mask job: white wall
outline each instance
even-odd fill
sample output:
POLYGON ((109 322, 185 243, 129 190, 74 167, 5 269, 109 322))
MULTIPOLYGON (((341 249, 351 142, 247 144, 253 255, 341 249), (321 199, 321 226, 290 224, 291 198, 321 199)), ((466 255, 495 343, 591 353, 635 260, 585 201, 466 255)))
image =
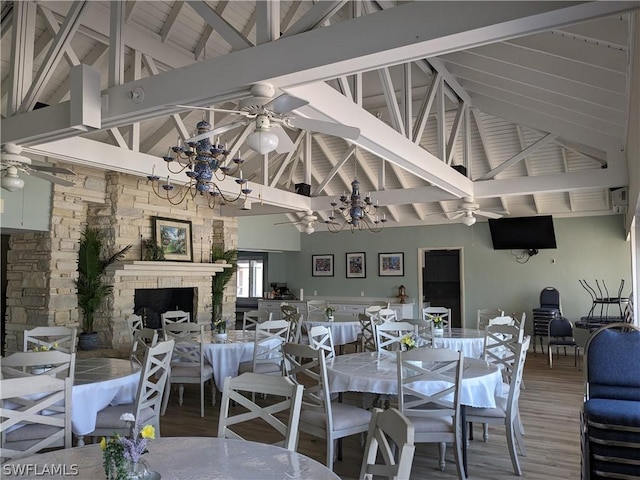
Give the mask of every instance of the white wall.
POLYGON ((238 217, 238 249, 248 251, 300 251, 300 234, 294 225, 274 225, 275 223, 290 221, 285 215, 261 215, 263 216, 238 217))

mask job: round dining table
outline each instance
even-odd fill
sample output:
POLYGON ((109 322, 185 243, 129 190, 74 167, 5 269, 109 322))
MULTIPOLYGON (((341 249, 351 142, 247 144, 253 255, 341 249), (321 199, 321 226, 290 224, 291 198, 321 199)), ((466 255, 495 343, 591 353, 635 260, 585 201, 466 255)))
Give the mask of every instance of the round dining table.
POLYGON ((427 338, 431 341, 434 348, 447 348, 456 351, 461 351, 465 357, 472 358, 480 358, 483 356, 485 332, 482 330, 473 329, 451 328, 450 332, 445 329, 444 334, 440 336, 427 335, 427 338))
MULTIPOLYGON (((149 470, 157 473, 148 475, 147 479, 178 480, 256 479, 267 480, 298 479, 331 480, 339 480, 338 476, 321 463, 297 452, 292 452, 277 446, 247 441, 209 437, 162 437, 148 442, 148 452, 141 457, 148 466, 149 470)), ((3 478, 18 478, 22 480, 78 478, 85 479, 100 479, 106 477, 102 464, 102 453, 99 443, 87 446, 58 450, 27 457, 2 465, 3 478), (44 475, 45 470, 55 473, 44 475)))
POLYGON ((357 341, 358 337, 362 330, 362 328, 357 316, 353 315, 337 315, 330 321, 323 317, 315 318, 311 318, 307 320, 303 320, 302 325, 307 332, 314 326, 323 326, 330 329, 334 345, 345 345, 357 341))
POLYGON ((108 358, 85 358, 76 360, 74 382, 72 390, 72 432, 78 437, 78 441, 82 443, 82 437, 94 431, 98 412, 110 405, 116 405, 133 403, 137 393, 140 375, 140 365, 124 359, 108 358))
MULTIPOLYGON (((223 391, 224 379, 229 376, 234 377, 238 375, 240 363, 252 361, 255 341, 255 331, 251 330, 227 330, 227 339, 221 340, 215 339, 211 331, 205 332, 204 345, 204 355, 206 359, 211 365, 213 369, 215 385, 219 391, 223 391)), ((270 348, 275 346, 279 340, 276 339, 265 340, 265 345, 270 348)))

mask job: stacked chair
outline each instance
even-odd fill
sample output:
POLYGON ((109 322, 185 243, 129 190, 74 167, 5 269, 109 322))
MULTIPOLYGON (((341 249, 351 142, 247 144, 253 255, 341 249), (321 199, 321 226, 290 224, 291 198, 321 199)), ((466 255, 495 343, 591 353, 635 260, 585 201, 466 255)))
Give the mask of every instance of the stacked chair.
POLYGON ((560 302, 560 295, 557 289, 550 287, 545 287, 540 294, 540 303, 539 307, 533 309, 533 345, 534 353, 536 353, 536 340, 539 338, 542 353, 544 353, 543 339, 548 336, 548 327, 549 323, 552 319, 561 317, 560 302))
POLYGON ((585 400, 581 417, 583 479, 588 480, 604 478, 627 479, 640 479, 640 328, 624 323, 615 323, 602 327, 593 333, 586 342, 584 367, 585 383, 585 400))

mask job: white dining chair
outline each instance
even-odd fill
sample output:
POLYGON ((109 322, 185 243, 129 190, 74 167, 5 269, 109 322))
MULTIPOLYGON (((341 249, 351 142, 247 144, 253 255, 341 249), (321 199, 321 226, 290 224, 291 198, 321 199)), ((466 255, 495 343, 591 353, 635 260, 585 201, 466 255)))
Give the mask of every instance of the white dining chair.
POLYGON ((0 463, 13 459, 17 459, 35 454, 43 450, 57 447, 64 448, 72 448, 71 408, 73 379, 69 377, 61 379, 45 375, 17 378, 0 379, 0 402, 3 406, 0 422, 0 463), (12 408, 5 408, 10 404, 12 408))
POLYGON ((332 402, 325 361, 324 351, 305 345, 286 343, 283 348, 285 359, 285 372, 288 377, 297 384, 304 385, 304 397, 299 426, 300 431, 326 440, 327 451, 326 464, 329 469, 333 470, 335 443, 338 439, 367 431, 371 420, 371 414, 368 410, 344 403, 332 402))
POLYGON ((185 312, 181 310, 177 310, 173 311, 168 311, 161 314, 161 321, 164 328, 165 323, 184 323, 191 322, 191 316, 190 312, 185 312))
POLYGON ((255 330, 256 325, 261 322, 268 320, 272 320, 272 312, 268 312, 256 310, 253 310, 244 312, 243 317, 243 322, 242 331, 244 332, 248 330, 255 330))
POLYGON ((335 350, 331 330, 325 326, 319 325, 311 328, 309 332, 309 343, 313 348, 325 350, 325 359, 328 360, 335 357, 335 350))
POLYGON ((3 378, 29 377, 39 375, 46 375, 63 379, 68 377, 73 379, 75 376, 76 353, 67 353, 55 350, 35 352, 16 352, 0 359, 0 367, 3 378))
POLYGON ((77 330, 75 327, 53 326, 43 326, 24 331, 24 336, 23 351, 26 352, 36 349, 58 350, 67 353, 72 353, 76 351, 77 335, 77 330))
POLYGON ((502 309, 494 308, 485 308, 479 309, 477 311, 476 330, 483 330, 488 325, 488 321, 493 318, 504 316, 504 312, 502 309))
POLYGON ((390 322, 394 322, 398 321, 397 313, 395 310, 388 308, 381 308, 377 315, 379 320, 381 323, 390 322))
POLYGON ((504 425, 508 449, 515 475, 521 476, 522 472, 516 450, 516 445, 522 456, 526 456, 526 450, 519 423, 519 408, 518 404, 520 395, 522 379, 527 352, 530 344, 530 337, 526 336, 522 343, 517 345, 513 367, 510 374, 510 378, 508 396, 499 398, 496 408, 486 408, 466 407, 466 421, 483 423, 483 425, 492 424, 504 425))
POLYGON ((144 328, 144 323, 142 317, 135 314, 131 314, 126 320, 127 325, 132 343, 134 340, 135 333, 143 328, 144 328))
POLYGON ((122 436, 131 434, 129 422, 120 419, 124 413, 132 413, 138 423, 143 425, 148 424, 154 426, 156 437, 160 438, 160 417, 163 406, 163 401, 169 376, 171 359, 175 344, 174 340, 160 342, 155 346, 147 349, 134 402, 125 404, 113 405, 108 406, 97 413, 95 430, 88 435, 96 437, 110 437, 117 434, 122 436))
POLYGON ((142 367, 148 348, 153 347, 157 344, 158 338, 158 334, 156 330, 148 328, 142 328, 135 331, 131 349, 130 358, 131 362, 136 364, 142 367))
POLYGON ((256 326, 256 330, 254 343, 253 358, 251 362, 244 362, 239 364, 239 373, 250 372, 263 374, 278 375, 282 375, 282 362, 283 358, 282 345, 287 342, 291 325, 289 321, 285 320, 273 320, 260 323, 256 326))
POLYGON ((445 469, 445 455, 446 443, 453 443, 458 479, 466 478, 463 464, 462 451, 462 428, 460 409, 460 393, 464 360, 463 354, 449 349, 417 348, 407 352, 397 351, 398 409, 414 424, 414 443, 438 443, 440 456, 439 463, 441 471, 445 469), (428 393, 416 387, 422 379, 427 380, 433 387, 428 393), (433 381, 440 378, 440 382, 433 381))
POLYGON ((443 319, 443 327, 446 332, 451 333, 451 308, 433 306, 435 307, 426 307, 422 309, 423 319, 427 321, 432 322, 433 318, 437 316, 443 319))
POLYGON ((225 377, 217 434, 218 438, 227 438, 245 440, 239 433, 234 430, 235 426, 248 421, 252 422, 257 419, 261 419, 274 429, 283 437, 282 441, 275 444, 294 452, 297 447, 300 416, 304 387, 283 376, 277 377, 249 372, 245 372, 238 377, 225 377), (255 400, 255 394, 270 395, 285 398, 274 405, 262 406, 247 397, 246 393, 252 393, 251 397, 255 400), (287 422, 283 422, 277 415, 288 411, 287 422), (233 409, 229 408, 233 401, 233 409))
POLYGON ((395 351, 401 349, 401 343, 403 338, 408 335, 418 335, 418 326, 404 321, 399 322, 385 322, 375 326, 377 351, 379 352, 390 353, 395 351))
POLYGON ((174 324, 166 324, 164 328, 166 340, 174 340, 176 345, 173 353, 166 397, 164 400, 163 413, 166 409, 171 385, 178 384, 179 397, 178 401, 179 405, 183 405, 184 391, 184 384, 200 384, 200 401, 201 417, 204 417, 205 382, 210 382, 212 391, 212 406, 215 405, 216 388, 213 379, 213 368, 205 358, 204 349, 205 325, 192 323, 176 323, 174 324))
POLYGON ((383 477, 393 480, 409 479, 415 450, 414 439, 414 427, 407 417, 395 408, 384 410, 375 407, 372 412, 372 417, 366 439, 365 449, 359 479, 366 480, 383 477), (378 457, 383 463, 376 461, 378 457))
POLYGON ((307 320, 316 320, 325 318, 326 309, 328 306, 328 302, 325 300, 308 300, 306 303, 307 310, 306 315, 307 320))
POLYGON ((490 318, 487 323, 487 326, 500 325, 515 325, 515 321, 513 317, 509 316, 500 316, 498 317, 490 318))

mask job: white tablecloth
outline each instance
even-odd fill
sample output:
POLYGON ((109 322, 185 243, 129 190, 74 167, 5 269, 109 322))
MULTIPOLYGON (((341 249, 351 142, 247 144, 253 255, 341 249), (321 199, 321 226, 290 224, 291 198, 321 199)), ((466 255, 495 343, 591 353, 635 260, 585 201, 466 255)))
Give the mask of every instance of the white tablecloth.
MULTIPOLYGON (((210 437, 166 437, 153 440, 148 443, 149 452, 143 455, 141 459, 149 464, 150 470, 158 472, 163 480, 185 480, 254 479, 274 480, 289 479, 339 480, 339 477, 322 464, 304 455, 275 446, 247 441, 214 438, 210 437)), ((104 479, 105 475, 102 463, 102 454, 99 444, 65 449, 26 457, 2 466, 3 478, 14 478, 22 480, 42 480, 42 478, 64 480, 71 478, 88 479, 104 479), (57 474, 43 475, 43 469, 48 467, 50 472, 52 466, 59 466, 62 471, 57 474), (19 475, 19 465, 29 466, 24 475, 19 475)))
MULTIPOLYGON (((222 391, 225 378, 229 376, 234 377, 238 375, 239 364, 243 362, 249 362, 253 360, 253 356, 255 336, 255 331, 229 330, 227 333, 227 339, 223 342, 212 341, 211 332, 207 332, 207 338, 205 338, 205 346, 204 353, 206 360, 213 366, 214 378, 215 384, 219 391, 222 391)), ((274 339, 269 339, 265 344, 270 347, 277 345, 278 341, 274 339)))
POLYGON ((96 417, 98 412, 110 405, 118 405, 134 402, 137 391, 140 375, 140 368, 137 364, 133 366, 129 360, 109 358, 88 358, 77 360, 74 384, 72 391, 72 432, 77 435, 86 435, 95 430, 96 417))
POLYGON ((465 357, 472 358, 481 358, 483 354, 484 342, 484 331, 472 329, 467 329, 453 328, 450 334, 445 331, 444 336, 432 338, 433 348, 446 348, 462 352, 465 357))
MULTIPOLYGON (((397 369, 396 356, 374 352, 340 355, 327 362, 327 368, 330 388, 332 393, 351 391, 375 393, 393 395, 397 394, 397 369)), ((461 394, 461 404, 483 408, 496 408, 496 396, 502 395, 502 376, 497 366, 489 365, 485 361, 473 358, 465 358, 461 394)), ((417 389, 426 393, 433 393, 433 387, 442 388, 435 382, 424 381, 417 389)))
POLYGON ((356 316, 351 315, 349 316, 336 316, 333 321, 322 320, 320 319, 306 320, 302 322, 302 326, 306 329, 307 333, 313 326, 324 326, 331 330, 334 345, 343 345, 357 341, 358 336, 361 332, 361 325, 356 316))

